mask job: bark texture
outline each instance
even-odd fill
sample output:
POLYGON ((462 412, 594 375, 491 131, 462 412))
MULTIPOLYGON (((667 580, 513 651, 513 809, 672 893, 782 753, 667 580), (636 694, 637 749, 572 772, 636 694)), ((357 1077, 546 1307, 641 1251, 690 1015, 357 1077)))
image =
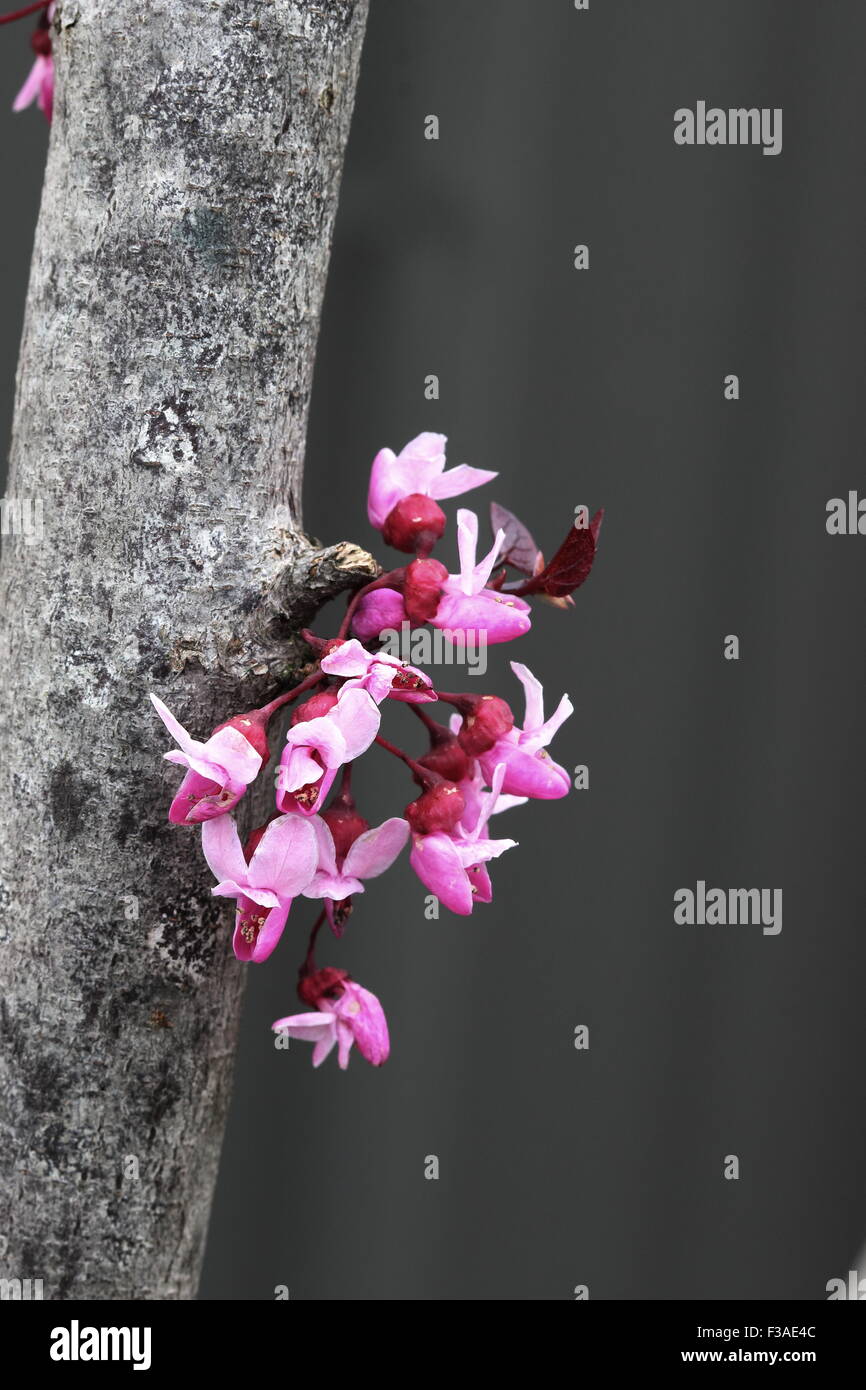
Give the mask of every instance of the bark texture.
POLYGON ((195 831, 170 828, 165 812, 181 772, 160 760, 169 743, 145 696, 154 689, 198 738, 229 715, 268 698, 304 661, 295 633, 321 600, 374 574, 371 558, 348 544, 320 552, 301 534, 299 497, 311 376, 333 219, 366 17, 366 0, 60 0, 55 38, 58 90, 20 360, 8 497, 42 500, 43 542, 7 537, 0 574, 0 913, 2 1068, 0 1087, 0 1276, 43 1280, 45 1298, 179 1299, 195 1293, 228 1101, 244 970, 230 955, 230 906, 212 898, 195 831))

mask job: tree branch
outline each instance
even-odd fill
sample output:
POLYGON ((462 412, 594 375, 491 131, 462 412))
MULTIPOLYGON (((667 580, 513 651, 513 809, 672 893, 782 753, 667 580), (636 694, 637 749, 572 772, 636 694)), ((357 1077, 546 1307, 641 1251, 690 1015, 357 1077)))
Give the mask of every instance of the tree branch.
POLYGON ((301 531, 299 500, 311 375, 339 180, 366 17, 366 0, 219 0, 61 0, 55 27, 57 99, 20 356, 8 494, 43 503, 45 538, 40 546, 9 537, 0 566, 0 859, 0 1066, 0 1275, 44 1280, 45 1298, 188 1298, 195 1292, 228 1101, 244 971, 231 957, 229 913, 211 888, 194 834, 168 826, 165 813, 178 771, 160 761, 167 742, 145 696, 153 688, 198 737, 270 692, 302 657, 295 633, 321 599, 369 578, 374 561, 347 545, 315 550, 301 531))

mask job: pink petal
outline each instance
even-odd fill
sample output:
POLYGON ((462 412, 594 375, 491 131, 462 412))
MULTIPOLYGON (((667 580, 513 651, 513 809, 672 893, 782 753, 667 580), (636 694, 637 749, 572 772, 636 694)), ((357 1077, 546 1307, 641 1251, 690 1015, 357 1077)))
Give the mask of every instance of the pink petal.
POLYGON ((367 879, 378 876, 391 866, 405 845, 409 834, 409 825, 403 818, 395 817, 387 820, 379 826, 362 833, 352 844, 343 862, 343 875, 352 874, 361 879, 367 879))
POLYGON ((26 79, 14 100, 12 108, 14 112, 19 112, 27 107, 40 95, 43 75, 42 70, 44 62, 43 56, 38 56, 30 70, 26 79))
POLYGON ((202 754, 222 767, 234 781, 248 785, 255 779, 262 766, 262 758, 239 729, 227 727, 212 735, 203 746, 202 754))
MULTIPOLYGON (((359 689, 346 689, 329 716, 338 728, 344 740, 344 753, 341 762, 351 761, 369 748, 378 733, 381 720, 379 709, 366 691, 359 689)), ((309 721, 308 725, 318 721, 309 721)), ((332 765, 325 760, 328 767, 332 765)))
POLYGON ((209 778, 205 778, 190 770, 183 779, 171 803, 169 811, 169 821, 174 824, 185 825, 195 823, 188 818, 195 814, 199 804, 205 800, 215 805, 223 791, 220 783, 209 778))
POLYGON ((348 1065, 350 1052, 354 1042, 354 1035, 351 1028, 338 1017, 336 1025, 338 1047, 338 1062, 341 1069, 345 1070, 348 1065))
POLYGON ((568 772, 552 760, 544 751, 530 752, 500 740, 493 748, 479 758, 479 762, 486 776, 491 775, 497 761, 503 761, 507 767, 502 786, 503 793, 537 799, 558 799, 568 794, 571 784, 568 772))
POLYGON ((160 718, 180 748, 187 754, 198 756, 202 754, 203 744, 193 739, 160 699, 151 693, 150 698, 160 718))
POLYGON ((367 595, 361 600, 353 616, 352 630, 362 642, 377 639, 383 631, 390 630, 399 633, 406 616, 402 596, 398 591, 388 588, 382 588, 367 595))
POLYGON ((38 98, 38 105, 50 123, 53 113, 54 81, 54 66, 53 59, 50 55, 44 58, 44 65, 38 98))
POLYGON ((389 513, 400 499, 400 490, 395 471, 396 457, 391 449, 383 448, 375 457, 372 465, 368 496, 368 519, 374 527, 381 529, 389 513))
POLYGON ((525 634, 531 626, 529 605, 523 600, 512 595, 503 595, 491 590, 484 590, 472 596, 468 596, 458 590, 455 581, 448 579, 436 613, 431 621, 432 625, 444 631, 457 633, 461 637, 473 634, 478 642, 485 641, 489 645, 511 640, 525 634))
POLYGON ((479 469, 465 465, 458 465, 433 479, 429 488, 429 495, 436 500, 443 500, 460 495, 492 480, 498 476, 497 472, 479 469))
POLYGON ((251 859, 248 872, 248 881, 253 887, 270 889, 282 898, 292 898, 310 883, 316 871, 318 860, 318 848, 317 835, 308 819, 295 815, 283 815, 269 824, 251 859))
POLYGON ((376 1066, 382 1065, 388 1058, 390 1046, 386 1017, 377 997, 353 981, 346 984, 343 994, 334 1007, 334 1011, 338 1018, 338 1030, 341 1021, 348 1026, 361 1053, 367 1061, 376 1066))
POLYGON ((313 1051, 312 1060, 313 1067, 316 1068, 322 1064, 330 1054, 337 1040, 337 1034, 336 1021, 334 1021, 333 1029, 325 1038, 316 1043, 313 1051))
POLYGON ((510 665, 513 672, 522 683, 525 695, 525 709, 524 730, 531 730, 540 727, 544 720, 543 701, 543 688, 541 684, 529 669, 521 663, 512 661, 510 665))
MULTIPOLYGON (((340 722, 336 718, 337 705, 326 715, 302 722, 290 728, 287 735, 287 744, 290 748, 303 749, 313 748, 320 755, 322 763, 325 767, 337 767, 347 760, 345 739, 340 722)), ((306 782, 297 782, 295 786, 307 785, 306 782)))
POLYGON ((327 1036, 334 1031, 335 1016, 327 1012, 314 1011, 282 1018, 272 1023, 272 1030, 276 1032, 287 1032, 290 1037, 303 1038, 312 1041, 317 1041, 327 1036))
POLYGON ((516 846, 518 842, 508 839, 493 840, 489 839, 478 839, 473 841, 461 842, 456 842, 456 850, 461 863, 467 869, 479 863, 486 862, 498 857, 509 849, 516 846))
POLYGON ((265 922, 253 944, 250 959, 255 963, 260 963, 268 958, 276 947, 283 933, 291 905, 291 899, 271 908, 265 922))
POLYGON ((273 1031, 286 1033, 291 1037, 315 1043, 312 1060, 314 1067, 318 1067, 329 1054, 336 1042, 336 1019, 334 1015, 326 1012, 313 1012, 286 1017, 278 1020, 272 1025, 273 1031))
POLYGON ((359 640, 350 639, 330 652, 321 662, 321 670, 327 674, 348 678, 366 675, 371 665, 377 659, 365 649, 359 640))
POLYGON ((470 883, 454 842, 447 835, 440 833, 426 836, 415 836, 410 857, 411 866, 421 881, 449 909, 460 915, 471 915, 474 900, 470 883))
POLYGON ((332 833, 326 822, 319 816, 313 816, 311 822, 317 841, 317 870, 322 873, 333 874, 337 873, 336 852, 335 845, 332 833))
POLYGON ((316 874, 311 882, 303 892, 303 896, 309 899, 319 899, 326 898, 334 902, 340 902, 356 893, 364 893, 364 887, 358 878, 339 873, 329 873, 321 872, 316 874))
POLYGON ((480 863, 467 868, 467 875, 474 892, 474 902, 488 903, 492 902, 492 886, 489 874, 484 863, 480 863))
POLYGON ((202 830, 202 849, 211 872, 218 881, 233 880, 238 883, 244 883, 247 878, 247 866, 236 827, 234 821, 228 816, 221 816, 204 823, 202 830))

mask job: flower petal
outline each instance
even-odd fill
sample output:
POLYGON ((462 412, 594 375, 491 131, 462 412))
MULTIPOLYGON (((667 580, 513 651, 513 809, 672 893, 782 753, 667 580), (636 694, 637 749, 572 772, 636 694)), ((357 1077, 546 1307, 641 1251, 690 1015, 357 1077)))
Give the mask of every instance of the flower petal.
POLYGON ((492 480, 498 476, 497 472, 479 469, 462 464, 442 473, 431 481, 428 495, 437 500, 448 499, 464 493, 492 480))
POLYGON ((391 866, 405 845, 409 834, 409 823, 402 818, 394 817, 363 833, 352 843, 341 868, 344 875, 352 874, 361 879, 367 879, 378 876, 391 866))
POLYGON ((231 880, 237 883, 245 883, 247 879, 247 866, 236 826, 230 816, 225 815, 205 822, 202 828, 202 849, 209 867, 218 881, 231 880))
POLYGON ((431 835, 414 837, 410 861, 412 867, 423 884, 449 909, 460 915, 470 915, 474 901, 470 883, 456 846, 450 837, 442 833, 436 833, 431 835))
POLYGON ((247 878, 253 887, 270 889, 282 898, 292 898, 311 882, 318 864, 318 845, 316 832, 308 819, 294 814, 282 815, 269 823, 251 858, 247 878))

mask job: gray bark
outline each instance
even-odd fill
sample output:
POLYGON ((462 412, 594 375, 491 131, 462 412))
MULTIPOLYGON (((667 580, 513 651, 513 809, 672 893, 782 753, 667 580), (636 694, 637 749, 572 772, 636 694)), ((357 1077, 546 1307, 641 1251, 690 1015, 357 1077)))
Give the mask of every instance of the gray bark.
POLYGON ((300 530, 300 489, 311 375, 338 187, 366 18, 366 0, 63 0, 56 23, 57 98, 23 334, 7 496, 43 502, 44 541, 6 537, 0 575, 0 975, 2 1047, 0 1094, 0 1277, 44 1280, 45 1298, 180 1299, 195 1293, 229 1095, 244 971, 230 953, 230 905, 213 898, 195 832, 168 826, 166 809, 181 772, 160 759, 169 743, 146 698, 154 689, 198 738, 302 673, 303 648, 294 635, 322 599, 374 573, 371 558, 348 544, 318 553, 300 530))

